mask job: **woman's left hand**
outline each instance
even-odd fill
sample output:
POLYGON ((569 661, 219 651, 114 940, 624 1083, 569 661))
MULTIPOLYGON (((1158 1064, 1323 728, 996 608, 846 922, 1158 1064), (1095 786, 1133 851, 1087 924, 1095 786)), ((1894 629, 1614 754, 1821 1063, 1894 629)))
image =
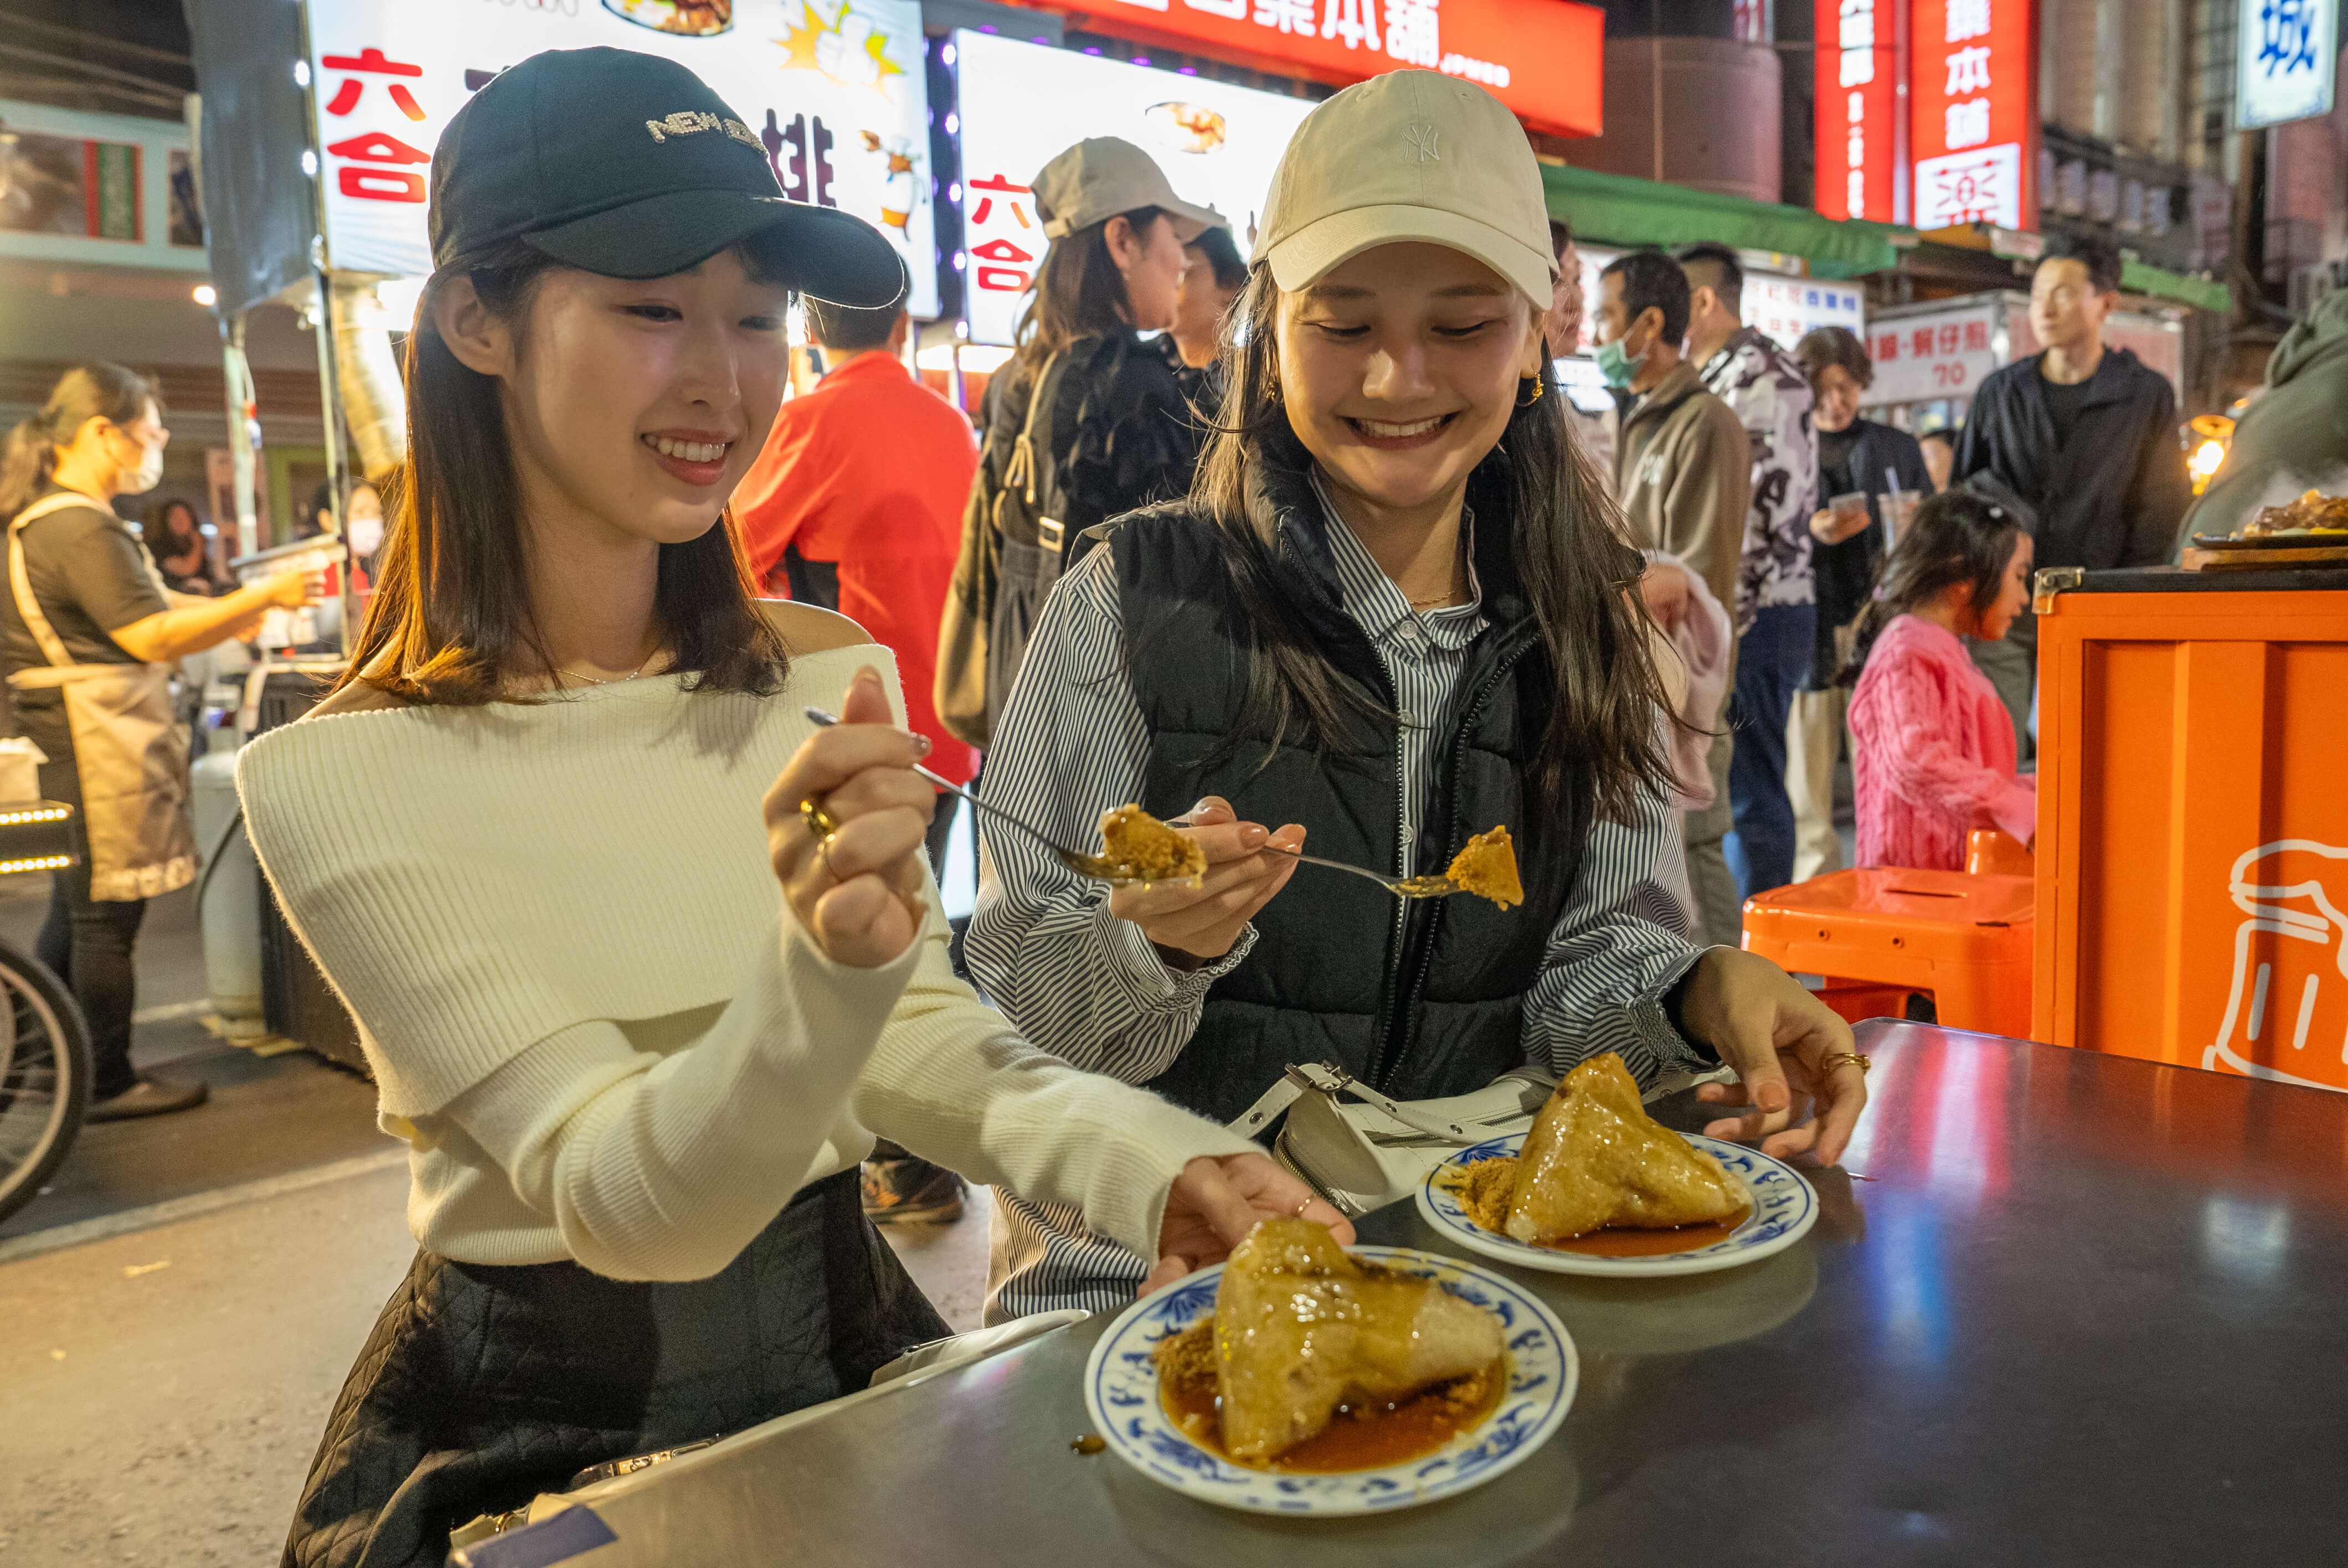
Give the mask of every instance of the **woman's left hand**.
POLYGON ((1710 1137, 1759 1141, 1762 1152, 1776 1157, 1810 1150, 1823 1165, 1837 1163, 1868 1099, 1863 1071, 1847 1054, 1828 1072, 1821 1066, 1830 1057, 1855 1051, 1850 1026, 1774 963, 1735 948, 1714 948, 1705 951, 1693 972, 1680 1011, 1687 1032, 1709 1043, 1741 1081, 1737 1085, 1708 1084, 1698 1089, 1698 1100, 1725 1107, 1745 1107, 1740 1114, 1713 1122, 1704 1130, 1710 1137), (1797 1101, 1804 1097, 1815 1103, 1816 1120, 1797 1123, 1797 1101))
POLYGON ((1296 1215, 1326 1225, 1341 1245, 1352 1243, 1355 1236, 1350 1223, 1300 1179, 1261 1153, 1190 1159, 1172 1185, 1161 1221, 1157 1264, 1140 1289, 1144 1296, 1174 1282, 1199 1268, 1222 1260, 1262 1220, 1296 1215))
POLYGON ((876 670, 860 669, 842 704, 840 724, 818 731, 803 743, 767 792, 763 804, 772 868, 798 920, 835 962, 856 968, 879 968, 901 956, 921 932, 926 914, 922 848, 935 798, 931 786, 911 769, 929 751, 929 742, 893 728, 885 688, 876 670), (817 798, 838 826, 829 839, 817 839, 805 819, 800 803, 817 798))

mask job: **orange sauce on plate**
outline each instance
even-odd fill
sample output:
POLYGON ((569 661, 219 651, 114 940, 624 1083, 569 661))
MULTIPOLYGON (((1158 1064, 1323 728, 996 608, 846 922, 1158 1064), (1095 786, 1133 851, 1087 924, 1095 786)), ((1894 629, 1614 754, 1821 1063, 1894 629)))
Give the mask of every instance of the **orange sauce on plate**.
POLYGON ((1664 1229, 1610 1227, 1571 1237, 1535 1244, 1548 1249, 1603 1257, 1637 1257, 1664 1255, 1699 1249, 1727 1239, 1751 1217, 1752 1206, 1748 1204, 1725 1219, 1664 1229))
POLYGON ((1267 1465, 1252 1466, 1232 1458, 1221 1445, 1218 1393, 1211 1379, 1194 1379, 1177 1383, 1161 1380, 1161 1402, 1171 1420, 1189 1440, 1235 1465, 1280 1472, 1328 1473, 1365 1471, 1408 1462, 1442 1448, 1454 1438, 1480 1425, 1498 1407, 1509 1383, 1505 1359, 1485 1375, 1486 1392, 1481 1401, 1467 1406, 1449 1397, 1442 1385, 1404 1398, 1360 1409, 1344 1406, 1323 1431, 1293 1447, 1267 1465))

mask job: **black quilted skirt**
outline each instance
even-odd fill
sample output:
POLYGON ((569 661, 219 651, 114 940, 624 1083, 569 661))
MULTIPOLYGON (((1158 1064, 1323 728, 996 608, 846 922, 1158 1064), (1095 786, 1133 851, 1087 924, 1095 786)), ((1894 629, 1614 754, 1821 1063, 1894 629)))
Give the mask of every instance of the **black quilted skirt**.
POLYGON ((591 1465, 742 1430, 864 1387, 874 1370, 911 1347, 951 1332, 861 1213, 857 1172, 851 1169, 807 1188, 718 1276, 691 1283, 626 1283, 602 1278, 570 1262, 522 1266, 469 1266, 421 1252, 384 1309, 337 1401, 309 1473, 283 1561, 286 1568, 440 1568, 452 1529, 480 1514, 517 1509, 591 1465))

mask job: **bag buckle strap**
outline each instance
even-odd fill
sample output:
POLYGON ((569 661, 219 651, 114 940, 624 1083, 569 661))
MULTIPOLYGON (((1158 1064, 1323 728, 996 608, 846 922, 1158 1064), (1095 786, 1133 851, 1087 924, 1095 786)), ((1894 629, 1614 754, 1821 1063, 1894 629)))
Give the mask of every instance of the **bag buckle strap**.
POLYGON ((1060 520, 1040 516, 1036 520, 1037 543, 1043 548, 1055 553, 1063 552, 1066 529, 1060 520))

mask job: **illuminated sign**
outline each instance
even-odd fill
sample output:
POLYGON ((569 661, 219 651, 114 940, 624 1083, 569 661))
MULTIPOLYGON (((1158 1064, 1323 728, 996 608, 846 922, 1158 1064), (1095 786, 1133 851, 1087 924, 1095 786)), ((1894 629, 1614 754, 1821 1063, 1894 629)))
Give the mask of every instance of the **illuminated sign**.
POLYGON ((1089 136, 1119 136, 1151 153, 1180 199, 1226 214, 1242 255, 1251 251, 1254 229, 1279 160, 1313 102, 965 30, 954 36, 965 237, 963 266, 971 342, 1009 345, 1045 246, 1030 188, 1038 170, 1058 152, 1089 136))
POLYGON ((762 145, 787 196, 852 212, 876 225, 901 248, 913 282, 907 306, 914 316, 936 317, 938 307, 923 34, 916 0, 732 0, 731 6, 697 6, 664 0, 608 0, 564 5, 482 5, 479 0, 309 0, 309 78, 330 264, 337 270, 418 278, 432 271, 427 229, 429 166, 439 135, 462 102, 502 70, 541 50, 605 46, 664 56, 687 66, 744 118, 743 130, 762 145))
POLYGON ((1816 0, 1816 209, 1828 218, 1904 221, 1904 192, 1899 189, 1897 51, 1896 23, 1901 0, 1816 0))
POLYGON ((2237 124, 2243 129, 2262 128, 2302 118, 2329 115, 2333 108, 2339 0, 2240 0, 2237 48, 2237 124))
POLYGON ((1020 0, 1039 8, 1076 13, 1122 34, 1155 36, 1251 65, 1272 62, 1292 73, 1344 85, 1396 68, 1422 67, 1472 80, 1487 87, 1521 118, 1542 129, 1570 136, 1594 136, 1601 132, 1604 14, 1599 7, 1560 0, 1020 0))
POLYGON ((2032 41, 2034 26, 2032 0, 1912 0, 1910 90, 1912 221, 1921 231, 1982 221, 2009 229, 2035 228, 2036 121, 2032 41))

